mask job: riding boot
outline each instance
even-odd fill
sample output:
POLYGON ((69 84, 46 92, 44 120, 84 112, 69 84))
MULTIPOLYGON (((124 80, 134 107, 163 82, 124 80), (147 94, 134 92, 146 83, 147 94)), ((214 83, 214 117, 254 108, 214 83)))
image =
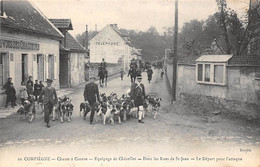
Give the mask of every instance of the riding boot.
POLYGON ((7 108, 8 104, 7 100, 6 103, 5 108, 7 108))

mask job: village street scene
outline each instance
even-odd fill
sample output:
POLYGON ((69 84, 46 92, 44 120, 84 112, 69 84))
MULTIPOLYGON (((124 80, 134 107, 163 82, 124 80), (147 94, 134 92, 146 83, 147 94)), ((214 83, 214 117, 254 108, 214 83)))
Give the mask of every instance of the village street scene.
POLYGON ((237 1, 222 0, 181 2, 177 0, 167 1, 131 1, 113 0, 96 2, 87 0, 83 1, 15 0, 1 0, 0 35, 0 167, 16 167, 59 166, 63 167, 90 166, 142 166, 225 167, 259 167, 260 161, 260 4, 258 0, 237 1))

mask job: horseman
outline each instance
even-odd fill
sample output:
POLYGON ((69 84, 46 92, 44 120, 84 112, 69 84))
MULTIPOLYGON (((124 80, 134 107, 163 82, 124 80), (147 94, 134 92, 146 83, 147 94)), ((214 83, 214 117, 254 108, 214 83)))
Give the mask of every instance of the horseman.
POLYGON ((100 64, 98 68, 98 75, 100 78, 100 86, 103 87, 105 77, 107 82, 107 80, 108 72, 106 68, 106 63, 104 58, 103 58, 101 63, 100 64))
POLYGON ((137 72, 137 70, 132 66, 131 65, 128 73, 128 77, 130 74, 131 82, 134 83, 136 78, 137 72))
POLYGON ((101 69, 107 70, 106 69, 106 63, 104 58, 102 58, 102 62, 100 64, 101 69))

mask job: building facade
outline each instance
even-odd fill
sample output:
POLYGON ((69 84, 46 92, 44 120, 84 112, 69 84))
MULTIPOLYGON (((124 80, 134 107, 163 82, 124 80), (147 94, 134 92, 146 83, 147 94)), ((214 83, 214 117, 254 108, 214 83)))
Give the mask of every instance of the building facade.
POLYGON ((60 83, 61 87, 73 87, 85 82, 85 63, 87 60, 87 50, 67 31, 72 30, 73 30, 73 27, 70 19, 50 19, 50 20, 60 31, 64 36, 60 46, 60 70, 61 72, 59 76, 60 83))
POLYGON ((133 48, 128 37, 120 33, 118 29, 116 24, 112 24, 108 25, 104 28, 98 33, 89 41, 90 57, 90 63, 101 63, 103 57, 107 63, 112 63, 116 64, 118 63, 122 63, 122 68, 126 71, 128 71, 129 67, 130 61, 134 55, 132 54, 133 48))
MULTIPOLYGON (((59 80, 59 44, 63 36, 48 20, 48 19, 29 2, 25 0, 20 1, 3 1, 3 14, 0 18, 1 25, 0 42, 0 86, 4 85, 9 77, 11 77, 18 95, 22 80, 23 81, 27 81, 29 76, 33 76, 33 80, 40 80, 45 82, 47 78, 53 79, 53 85, 56 89, 60 87, 59 80)), ((1 106, 5 101, 6 97, 4 90, 1 90, 0 97, 1 106)))

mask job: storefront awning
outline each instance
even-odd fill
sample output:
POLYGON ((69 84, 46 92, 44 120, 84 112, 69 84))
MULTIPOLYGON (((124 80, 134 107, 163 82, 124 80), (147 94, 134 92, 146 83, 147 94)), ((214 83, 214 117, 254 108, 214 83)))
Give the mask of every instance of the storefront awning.
POLYGON ((221 62, 226 62, 234 55, 203 55, 197 59, 196 58, 196 62, 218 62, 216 63, 221 62))

